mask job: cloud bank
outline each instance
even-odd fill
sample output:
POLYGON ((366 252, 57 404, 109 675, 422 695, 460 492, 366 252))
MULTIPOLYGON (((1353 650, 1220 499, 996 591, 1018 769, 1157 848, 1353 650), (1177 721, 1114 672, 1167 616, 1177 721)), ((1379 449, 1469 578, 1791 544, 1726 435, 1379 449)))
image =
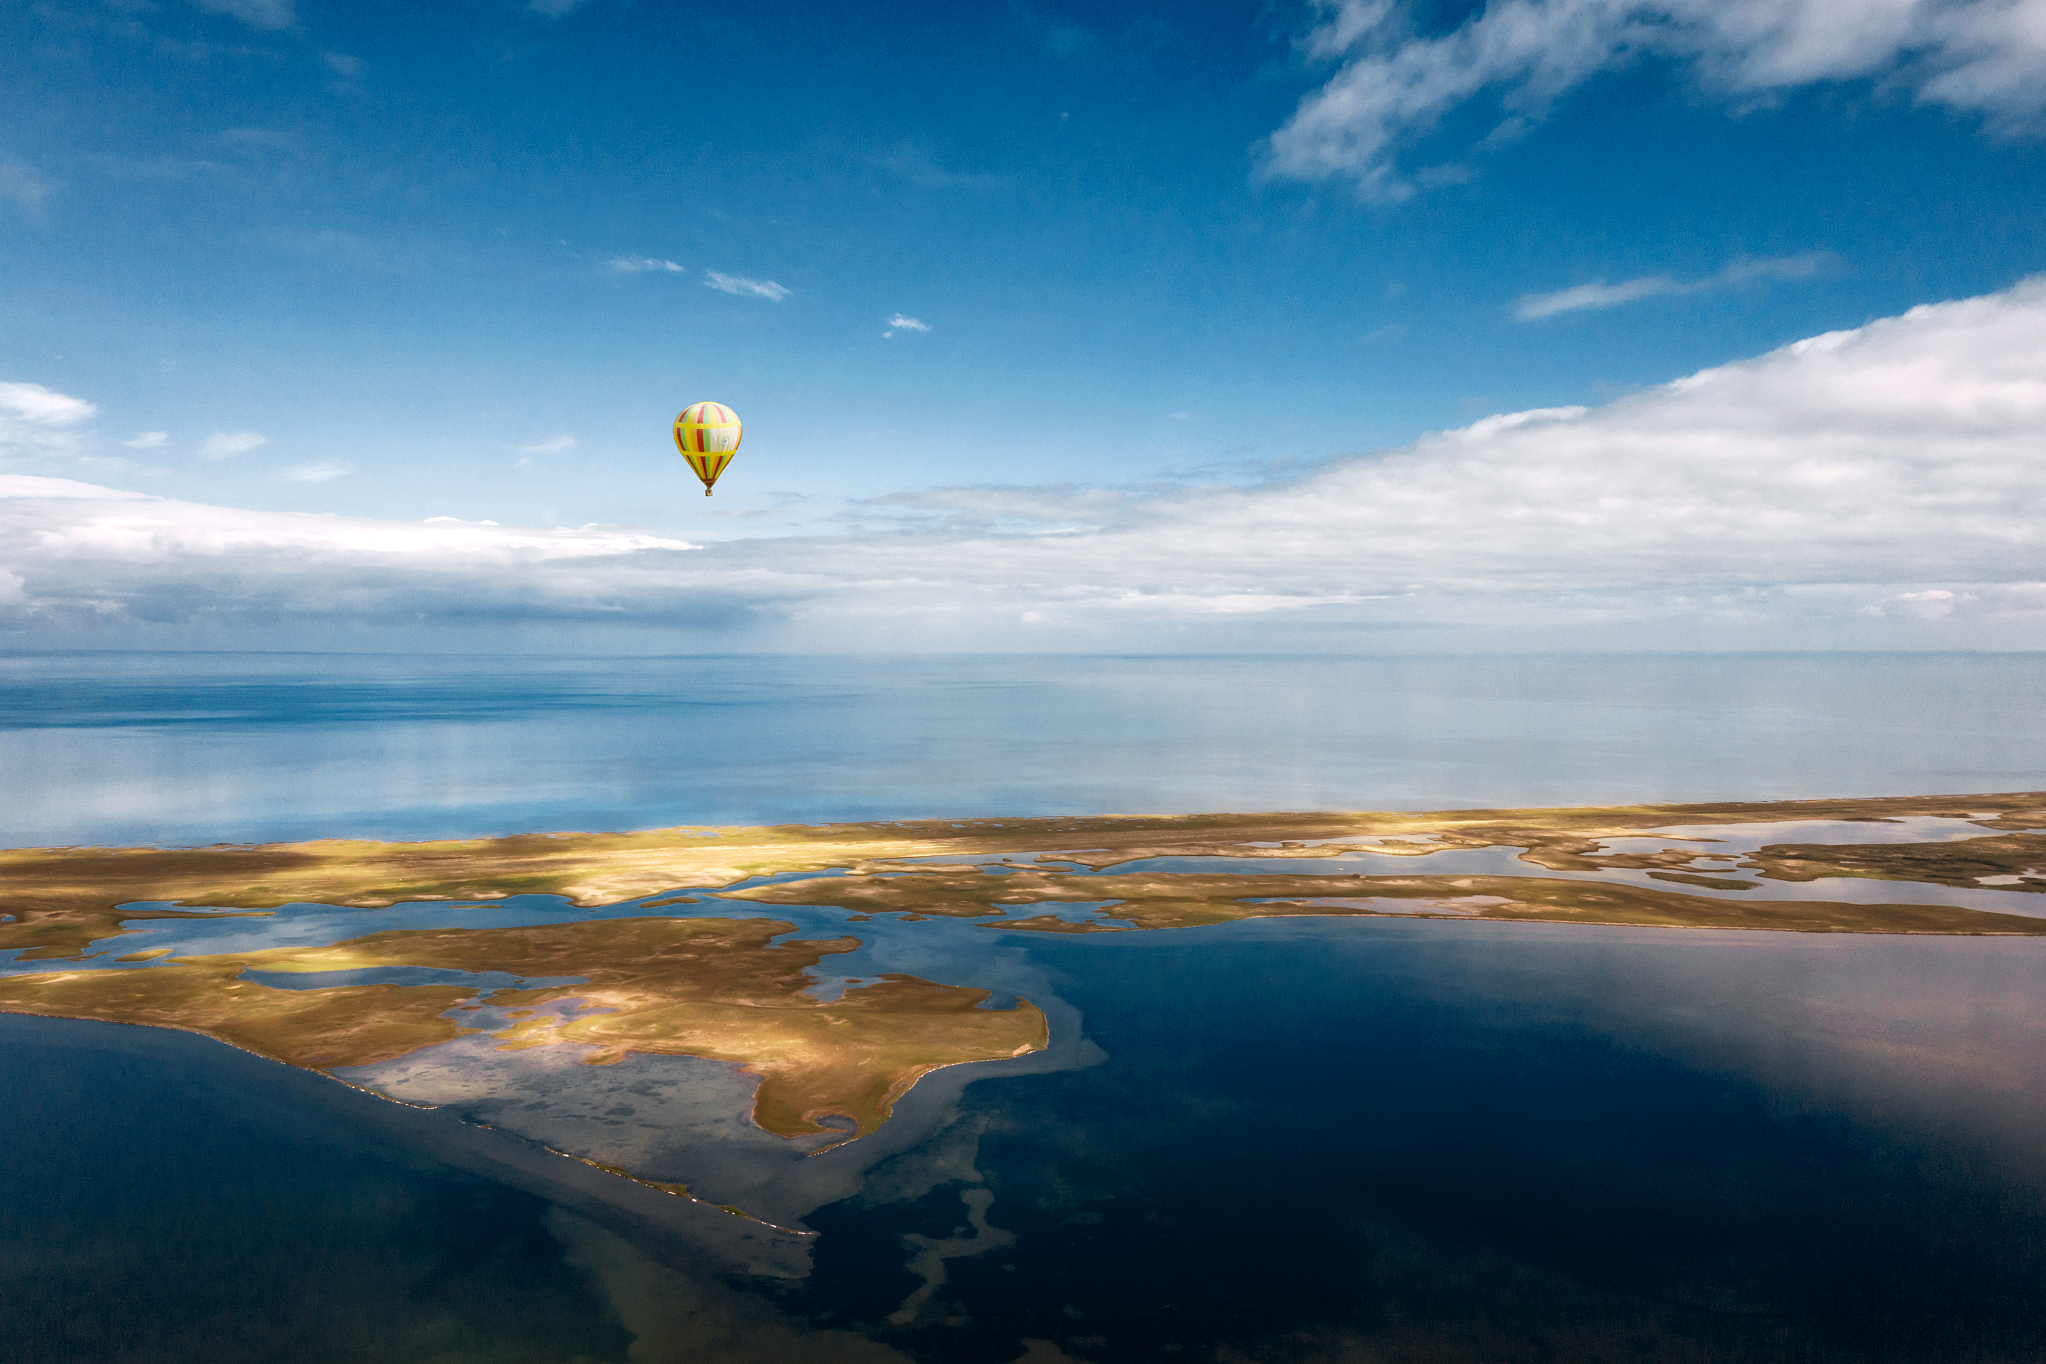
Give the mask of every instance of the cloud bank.
POLYGON ((1567 407, 1500 415, 1393 450, 1338 458, 1303 476, 1247 488, 976 488, 898 494, 854 509, 874 530, 696 546, 667 536, 594 527, 564 531, 227 510, 47 478, 0 478, 0 564, 13 584, 0 621, 24 640, 189 638, 192 628, 232 628, 242 639, 301 623, 577 622, 670 631, 667 644, 837 648, 1357 647, 1368 641, 1477 647, 1943 645, 2046 648, 2046 276, 1995 295, 1934 305, 1685 377, 1597 408, 1567 407))
POLYGON ((1919 100, 1982 116, 2005 131, 2027 126, 2046 110, 2046 0, 1496 0, 1455 30, 1432 37, 1412 33, 1406 9, 1390 0, 1320 0, 1321 20, 1303 41, 1308 57, 1343 63, 1267 142, 1266 173, 1297 179, 1348 178, 1369 199, 1398 202, 1426 185, 1464 178, 1454 158, 1506 142, 1541 120, 1559 97, 1601 73, 1653 56, 1685 65, 1703 89, 1729 101, 1750 102, 1813 84, 1867 80, 1902 89, 1919 100), (1406 170, 1401 158, 1453 111, 1486 95, 1496 100, 1499 120, 1487 136, 1452 155, 1452 164, 1406 170))

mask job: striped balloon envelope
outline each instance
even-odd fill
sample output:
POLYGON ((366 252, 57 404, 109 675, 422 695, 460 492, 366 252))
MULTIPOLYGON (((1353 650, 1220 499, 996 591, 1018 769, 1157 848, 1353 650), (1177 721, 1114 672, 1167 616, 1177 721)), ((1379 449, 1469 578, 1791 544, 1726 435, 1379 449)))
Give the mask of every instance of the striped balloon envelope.
POLYGON ((680 413, 674 423, 673 433, 677 448, 704 484, 706 497, 710 496, 715 482, 733 458, 742 438, 742 424, 736 414, 723 404, 707 401, 693 404, 680 413))

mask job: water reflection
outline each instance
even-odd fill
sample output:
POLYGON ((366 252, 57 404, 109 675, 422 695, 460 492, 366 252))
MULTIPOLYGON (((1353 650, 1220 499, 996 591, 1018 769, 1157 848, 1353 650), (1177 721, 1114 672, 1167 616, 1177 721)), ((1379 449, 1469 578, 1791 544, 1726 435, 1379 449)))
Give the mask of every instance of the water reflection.
MULTIPOLYGON (((390 1110, 408 1147, 459 1163, 488 1157, 501 1176, 576 1210, 543 1216, 565 1262, 588 1270, 654 1361, 708 1349, 696 1308, 753 1343, 964 1364, 1015 1359, 1032 1339, 1075 1360, 1199 1359, 1978 1359, 2031 1357, 2046 1339, 2032 1284, 2046 1268, 2046 942, 1421 922, 1287 919, 1075 939, 989 932, 965 923, 872 921, 858 975, 893 969, 1024 992, 1052 1014, 1056 1055, 941 1071, 917 1087, 878 1136, 814 1157, 739 1120, 751 1083, 736 1067, 669 1057, 587 1068, 570 1047, 500 1054, 473 1038, 348 1077, 440 1111, 390 1110), (509 1155, 507 1125, 549 1145, 606 1156, 804 1220, 820 1237, 719 1240, 735 1221, 618 1220, 647 1190, 592 1173, 612 1194, 564 1191, 574 1162, 509 1155)), ((284 1084, 301 1125, 368 1120, 307 1099, 315 1078, 238 1056, 228 1101, 280 1108, 268 1087, 284 1084)), ((315 1228, 270 1222, 273 1253, 297 1257, 315 1228)), ((835 924, 844 912, 775 907, 807 929, 835 924)), ((119 1121, 121 1134, 169 1131, 146 1108, 119 1121)), ((56 1255, 74 1232, 50 1222, 36 1244, 56 1255)), ((290 1147, 302 1178, 325 1179, 319 1159, 290 1147)))
POLYGON ((1161 810, 1420 809, 2029 789, 2046 767, 2046 672, 2021 655, 1568 656, 1497 658, 721 658, 601 659, 105 654, 0 656, 0 767, 37 798, 0 807, 0 844, 268 841, 331 836, 430 837, 667 825, 1161 810))
MULTIPOLYGON (((1064 937, 873 919, 860 952, 815 973, 820 995, 890 970, 1030 997, 1053 1019, 1052 1052, 927 1076, 878 1135, 815 1157, 738 1119, 752 1082, 736 1067, 651 1056, 590 1068, 569 1047, 500 1054, 474 1037, 350 1079, 444 1108, 418 1111, 180 1034, 0 1017, 0 1105, 22 1134, 0 1171, 0 1283, 11 1347, 39 1360, 273 1358, 1007 1361, 1989 1360, 2046 1356, 2038 1283, 2046 1276, 2046 942, 1290 918, 1191 930, 1064 937), (821 1233, 796 1238, 592 1169, 546 1148, 620 1157, 821 1233)), ((0 842, 45 843, 435 835, 690 823, 1157 809, 1417 808, 2023 789, 2046 767, 2046 676, 2027 658, 1821 658, 1410 660, 702 660, 6 659, 0 755, 15 787, 0 842)), ((219 952, 326 942, 387 928, 554 922, 647 910, 527 897, 158 922, 121 946, 219 952)), ((786 918, 804 935, 844 933, 844 911, 703 900, 671 912, 786 918)), ((1447 853, 1343 859, 1393 875, 1465 865, 1447 853)), ((1984 905, 2041 899, 1984 888, 1984 905)))
POLYGON ((1910 939, 1308 919, 1037 943, 1109 1058, 1100 1068, 975 1087, 947 1133, 874 1171, 860 1199, 822 1212, 813 1302, 931 1360, 1006 1358, 1034 1338, 1082 1359, 1976 1359, 2033 1357, 2046 1342, 2046 1321, 2028 1284, 2046 1269, 2045 943, 2012 940, 1910 939), (958 1250, 934 1286, 925 1260, 938 1245, 958 1250))

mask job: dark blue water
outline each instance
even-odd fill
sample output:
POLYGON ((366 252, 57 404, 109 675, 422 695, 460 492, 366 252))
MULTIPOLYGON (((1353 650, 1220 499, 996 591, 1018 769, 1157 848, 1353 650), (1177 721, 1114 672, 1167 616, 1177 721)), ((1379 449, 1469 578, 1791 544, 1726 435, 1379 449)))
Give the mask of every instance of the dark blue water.
POLYGON ((626 1360, 631 1338, 601 1287, 565 1259, 563 1244, 542 1224, 549 1203, 501 1183, 430 1163, 309 1102, 309 1087, 334 1085, 193 1037, 110 1025, 0 1016, 0 1108, 8 1127, 0 1176, 0 1358, 18 1364, 154 1364, 158 1361, 490 1361, 524 1364, 626 1360))
MULTIPOLYGON (((997 1360, 1015 1339, 1040 1337, 1093 1360, 1250 1359, 2019 1359, 2046 1349, 2046 1182, 2037 1069, 2022 1093, 1971 1101, 1887 1052, 1908 1022, 1852 989, 1916 975, 1945 1025, 1965 1024, 1986 964, 1963 949, 1785 939, 1715 944, 1675 967, 1653 934, 1580 937, 1300 923, 1228 931, 1049 943, 1109 1060, 1099 1067, 974 1088, 967 1104, 991 1224, 1015 1232, 1014 1244, 950 1261, 938 1308, 911 1325, 886 1320, 919 1279, 888 1253, 890 1237, 957 1235, 967 1181, 946 1182, 904 1202, 875 1196, 825 1211, 814 1296, 930 1359, 997 1360), (1814 987, 1866 1030, 1865 1046, 1824 1042, 1810 1026, 1814 987), (1714 1004, 1746 1011, 1710 1046, 1671 1022, 1714 1004), (1761 1059, 1756 1048, 1794 1051, 1793 1073, 1761 1059)), ((1949 1060, 1969 1067, 2013 1045, 2037 1068, 2040 1015, 2035 1007, 1995 1039, 1959 1030, 1949 1060)), ((2001 987, 2046 984, 2046 954, 2028 944, 1986 965, 2001 987)))
MULTIPOLYGON (((754 1279, 707 1261, 635 1197, 656 1195, 439 1113, 404 1109, 189 1036, 0 1016, 0 1360, 922 1360, 930 1364, 1083 1361, 2022 1361, 2046 1353, 2046 942, 1285 919, 1198 930, 1061 938, 938 925, 1025 958, 1097 1050, 1098 1065, 975 1081, 919 1141, 871 1168, 855 1192, 806 1215, 819 1234, 808 1275, 754 1279)), ((11 660, 6 706, 10 841, 166 841, 1101 809, 1436 805, 2038 788, 2046 771, 2036 659, 1756 657, 1712 660, 663 660, 592 664, 389 660, 11 660)), ((972 985, 973 959, 940 962, 972 985)))
MULTIPOLYGON (((776 1358, 769 1341, 844 1346, 846 1334, 928 1361, 1009 1361, 1040 1339, 1079 1359, 2018 1360, 2046 1348, 2046 1077, 2046 943, 1295 920, 1176 932, 1027 942, 1107 1058, 1088 1068, 976 1083, 943 1131, 871 1172, 863 1192, 809 1217, 821 1234, 809 1279, 746 1290, 760 1299, 730 1354, 644 1353, 634 1358, 776 1358), (925 1283, 916 1251, 954 1242, 941 1283, 896 1321, 925 1283), (969 1233, 975 1196, 993 1235, 969 1233)), ((10 1342, 36 1342, 22 1359, 372 1358, 403 1360, 622 1358, 612 1281, 569 1258, 541 1199, 414 1158, 341 1106, 307 1102, 313 1078, 172 1034, 0 1018, 0 1101, 21 1126, 0 1175, 10 1342), (245 1353, 207 1354, 200 1342, 239 1315, 257 1322, 245 1353)), ((665 1295, 690 1274, 654 1249, 641 1269, 665 1295)))

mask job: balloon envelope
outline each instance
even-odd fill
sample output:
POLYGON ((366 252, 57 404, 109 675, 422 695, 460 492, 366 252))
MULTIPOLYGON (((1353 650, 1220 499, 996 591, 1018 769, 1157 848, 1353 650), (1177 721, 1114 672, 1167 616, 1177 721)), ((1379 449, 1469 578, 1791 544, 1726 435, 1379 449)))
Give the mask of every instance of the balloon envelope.
POLYGON ((723 404, 705 401, 693 404, 682 411, 675 420, 673 433, 677 448, 704 484, 706 496, 710 496, 713 485, 734 456, 742 437, 742 424, 736 414, 723 404))

